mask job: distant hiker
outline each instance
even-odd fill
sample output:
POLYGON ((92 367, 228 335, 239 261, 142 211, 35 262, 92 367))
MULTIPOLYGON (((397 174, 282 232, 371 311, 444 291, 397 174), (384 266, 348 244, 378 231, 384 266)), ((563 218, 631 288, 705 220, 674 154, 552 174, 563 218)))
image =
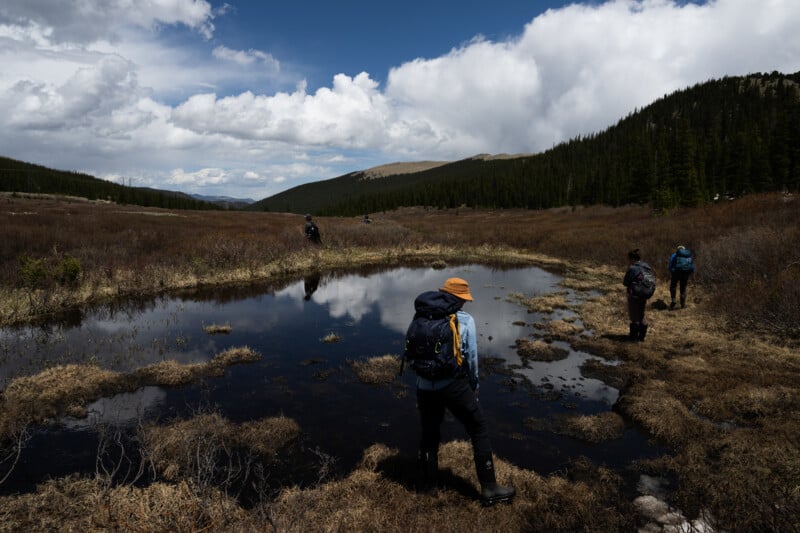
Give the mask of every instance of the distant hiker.
POLYGON ((417 403, 420 414, 421 432, 419 462, 427 487, 435 489, 438 483, 438 453, 440 442, 440 428, 446 409, 463 425, 471 439, 477 476, 481 486, 481 501, 485 505, 511 501, 515 494, 515 488, 497 484, 487 422, 478 402, 477 393, 479 387, 477 341, 475 322, 472 316, 462 310, 463 303, 473 300, 467 281, 459 278, 448 278, 441 290, 423 292, 414 300, 415 315, 408 329, 404 356, 417 375, 417 403))
POLYGON ((312 220, 312 216, 309 214, 305 214, 305 235, 308 240, 313 243, 317 244, 321 244, 321 237, 320 232, 316 224, 312 220))
POLYGON ((371 220, 369 214, 365 214, 364 217, 363 222, 366 224, 370 224, 371 222, 371 220))
POLYGON ((655 291, 655 277, 650 265, 642 261, 639 249, 634 249, 627 254, 630 263, 623 280, 623 284, 627 289, 627 304, 630 323, 629 328, 629 338, 633 341, 643 341, 647 333, 648 325, 645 315, 645 310, 647 301, 655 291))
POLYGON ((672 255, 669 260, 668 267, 671 277, 669 290, 671 298, 670 309, 674 309, 676 305, 676 286, 679 285, 680 291, 680 302, 681 308, 685 308, 686 302, 686 287, 690 276, 695 271, 694 258, 693 252, 680 244, 672 255))

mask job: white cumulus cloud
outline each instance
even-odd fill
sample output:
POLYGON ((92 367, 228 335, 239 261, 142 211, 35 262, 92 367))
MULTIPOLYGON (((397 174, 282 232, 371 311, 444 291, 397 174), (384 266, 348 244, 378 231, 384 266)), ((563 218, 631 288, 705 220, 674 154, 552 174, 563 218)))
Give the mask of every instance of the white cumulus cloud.
POLYGON ((710 0, 699 4, 663 0, 614 0, 571 5, 546 11, 521 27, 517 35, 498 43, 478 37, 436 57, 419 58, 392 67, 383 86, 368 73, 334 75, 329 85, 312 89, 268 51, 213 42, 214 20, 229 11, 200 0, 6 0, 0 4, 0 145, 4 155, 51 166, 189 192, 261 198, 297 184, 397 160, 464 158, 478 153, 537 152, 579 135, 600 131, 634 110, 668 93, 712 78, 776 70, 790 74, 800 69, 800 3, 795 0, 710 0), (192 47, 161 38, 169 29, 181 26, 195 33, 192 47))

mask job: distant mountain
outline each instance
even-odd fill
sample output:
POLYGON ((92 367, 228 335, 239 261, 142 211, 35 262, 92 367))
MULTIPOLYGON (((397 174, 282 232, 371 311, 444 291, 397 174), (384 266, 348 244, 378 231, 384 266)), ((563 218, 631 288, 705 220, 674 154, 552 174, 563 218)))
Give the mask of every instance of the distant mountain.
POLYGON ((127 204, 174 209, 197 209, 201 210, 220 209, 219 205, 193 198, 184 193, 141 187, 128 187, 81 173, 57 170, 0 156, 0 190, 9 192, 54 194, 81 197, 93 200, 107 200, 122 204, 127 204))
POLYGON ((191 197, 198 200, 215 204, 227 209, 244 209, 255 202, 255 200, 248 198, 236 198, 225 196, 209 196, 197 194, 190 194, 191 197))
POLYGON ((388 165, 380 172, 360 171, 294 188, 252 204, 248 209, 351 216, 408 206, 512 208, 544 208, 567 205, 650 203, 656 208, 703 205, 718 195, 733 195, 776 190, 800 190, 800 72, 788 75, 775 72, 713 80, 667 95, 642 109, 635 111, 605 131, 573 139, 538 155, 479 156, 449 163, 439 163, 409 172, 396 172, 403 165, 388 165))

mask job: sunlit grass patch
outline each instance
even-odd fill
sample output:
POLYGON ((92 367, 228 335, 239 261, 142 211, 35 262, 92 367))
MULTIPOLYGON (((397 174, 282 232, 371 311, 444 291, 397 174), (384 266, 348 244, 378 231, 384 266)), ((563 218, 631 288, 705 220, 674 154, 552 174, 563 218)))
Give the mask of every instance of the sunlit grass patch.
POLYGON ((686 407, 681 401, 674 397, 672 393, 677 392, 669 384, 662 381, 651 380, 644 383, 635 385, 621 397, 618 404, 622 412, 644 427, 657 438, 674 445, 685 444, 693 439, 700 438, 703 434, 711 429, 710 424, 703 422, 686 407))
POLYGON ((200 375, 201 375, 206 367, 204 363, 182 364, 172 360, 165 360, 141 368, 134 371, 133 374, 139 381, 171 387, 179 387, 190 383, 200 375))
POLYGON ((257 361, 261 358, 261 354, 246 346, 234 347, 226 350, 215 355, 208 364, 212 366, 230 366, 230 365, 257 361))
POLYGON ((386 355, 370 358, 360 361, 349 361, 357 377, 362 383, 375 384, 385 384, 393 382, 398 377, 401 365, 401 358, 396 355, 388 354, 386 355))
POLYGON ((248 512, 237 505, 234 499, 211 487, 201 494, 186 483, 170 484, 154 483, 142 488, 125 485, 108 488, 102 480, 71 477, 48 481, 38 486, 34 493, 0 497, 0 531, 170 531, 229 530, 233 525, 247 530, 253 523, 248 512))
POLYGON ((560 319, 547 322, 545 327, 547 334, 555 339, 570 341, 573 336, 577 335, 585 330, 582 326, 560 319))
POLYGON ((543 361, 555 361, 565 359, 569 354, 568 350, 539 340, 517 339, 515 342, 518 355, 524 360, 543 361))
POLYGON ((511 293, 506 297, 510 301, 515 302, 527 308, 529 313, 539 313, 548 314, 552 313, 557 309, 568 309, 572 307, 566 298, 567 292, 555 292, 531 297, 527 297, 520 293, 511 293))
POLYGON ((232 326, 228 323, 224 324, 214 324, 208 325, 203 328, 206 333, 210 335, 221 334, 229 334, 232 330, 232 326))
POLYGON ((329 333, 322 337, 321 340, 324 343, 335 343, 341 340, 340 336, 334 332, 329 332, 329 333))

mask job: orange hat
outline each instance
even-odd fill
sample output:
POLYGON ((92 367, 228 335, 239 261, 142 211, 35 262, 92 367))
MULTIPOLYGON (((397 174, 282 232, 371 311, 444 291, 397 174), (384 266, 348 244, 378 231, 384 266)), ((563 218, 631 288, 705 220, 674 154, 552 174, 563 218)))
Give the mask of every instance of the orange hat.
POLYGON ((453 277, 446 280, 444 286, 440 290, 451 294, 464 300, 471 301, 474 299, 470 293, 468 282, 460 278, 453 277))

